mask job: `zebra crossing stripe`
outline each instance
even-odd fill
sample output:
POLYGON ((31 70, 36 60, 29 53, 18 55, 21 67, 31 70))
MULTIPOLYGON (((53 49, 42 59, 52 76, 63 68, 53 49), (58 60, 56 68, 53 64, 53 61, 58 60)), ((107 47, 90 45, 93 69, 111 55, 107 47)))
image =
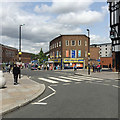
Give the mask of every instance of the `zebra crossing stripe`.
POLYGON ((72 82, 72 81, 60 79, 61 78, 51 77, 47 77, 51 79, 60 81, 65 82, 72 82))
POLYGON ((38 78, 38 79, 51 83, 56 83, 54 84, 58 83, 59 83, 59 82, 48 79, 44 78, 38 78))
POLYGON ((70 78, 62 76, 58 76, 61 78, 71 80, 78 81, 82 81, 84 80, 80 80, 76 78, 77 79, 73 78, 70 78))

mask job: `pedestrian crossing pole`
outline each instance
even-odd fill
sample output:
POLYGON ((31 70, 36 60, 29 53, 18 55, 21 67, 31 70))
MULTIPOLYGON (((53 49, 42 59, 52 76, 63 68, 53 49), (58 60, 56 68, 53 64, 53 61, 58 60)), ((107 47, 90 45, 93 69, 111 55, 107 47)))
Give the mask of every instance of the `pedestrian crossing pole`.
POLYGON ((88 75, 90 75, 90 31, 91 30, 87 29, 88 33, 88 75))

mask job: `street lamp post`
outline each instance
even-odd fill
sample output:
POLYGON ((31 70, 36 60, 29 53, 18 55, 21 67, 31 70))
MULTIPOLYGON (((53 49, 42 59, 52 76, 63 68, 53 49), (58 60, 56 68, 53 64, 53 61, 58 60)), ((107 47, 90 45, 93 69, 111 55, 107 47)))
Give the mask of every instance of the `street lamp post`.
MULTIPOLYGON (((21 54, 22 56, 21 47, 21 27, 25 25, 26 24, 21 24, 23 25, 19 25, 19 66, 21 63, 21 54)), ((19 78, 21 78, 21 74, 20 72, 19 78)))
POLYGON ((90 75, 90 31, 91 30, 87 29, 88 33, 88 75, 90 75))
POLYGON ((25 25, 26 24, 23 24, 19 26, 19 62, 21 62, 21 53, 22 55, 21 48, 21 27, 25 25))

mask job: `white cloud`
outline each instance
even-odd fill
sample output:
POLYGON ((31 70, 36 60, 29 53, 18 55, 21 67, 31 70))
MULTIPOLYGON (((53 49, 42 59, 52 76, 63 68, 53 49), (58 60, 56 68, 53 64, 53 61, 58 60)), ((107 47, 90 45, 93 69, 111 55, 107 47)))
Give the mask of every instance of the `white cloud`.
POLYGON ((27 6, 24 6, 24 3, 3 3, 1 8, 0 6, 0 16, 0 21, 2 21, 1 25, 0 34, 2 37, 2 43, 8 45, 14 46, 14 47, 18 48, 19 29, 19 25, 21 24, 25 24, 26 25, 22 27, 22 50, 28 52, 32 52, 36 53, 40 51, 40 48, 43 48, 44 51, 48 51, 49 47, 49 42, 54 38, 60 34, 78 34, 83 33, 83 30, 77 25, 80 24, 89 24, 93 23, 97 21, 101 21, 106 13, 106 11, 105 7, 101 8, 103 12, 91 11, 89 7, 93 2, 92 0, 87 0, 89 1, 85 4, 81 2, 77 2, 77 0, 73 5, 73 0, 71 2, 65 1, 67 2, 61 2, 59 3, 55 1, 52 2, 54 3, 50 6, 46 5, 38 6, 35 7, 35 11, 38 12, 37 14, 33 12, 28 12, 23 9, 27 6), (46 11, 46 14, 42 14, 45 13, 46 11))
POLYGON ((106 37, 102 37, 98 35, 90 35, 90 44, 97 44, 106 43, 110 43, 111 42, 110 38, 106 37))

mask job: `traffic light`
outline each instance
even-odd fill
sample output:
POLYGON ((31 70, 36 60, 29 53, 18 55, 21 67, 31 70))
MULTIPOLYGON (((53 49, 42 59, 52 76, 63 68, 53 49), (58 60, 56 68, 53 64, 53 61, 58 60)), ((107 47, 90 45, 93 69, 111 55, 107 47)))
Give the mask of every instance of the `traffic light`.
POLYGON ((115 32, 111 30, 110 33, 110 38, 114 38, 115 36, 115 32))

